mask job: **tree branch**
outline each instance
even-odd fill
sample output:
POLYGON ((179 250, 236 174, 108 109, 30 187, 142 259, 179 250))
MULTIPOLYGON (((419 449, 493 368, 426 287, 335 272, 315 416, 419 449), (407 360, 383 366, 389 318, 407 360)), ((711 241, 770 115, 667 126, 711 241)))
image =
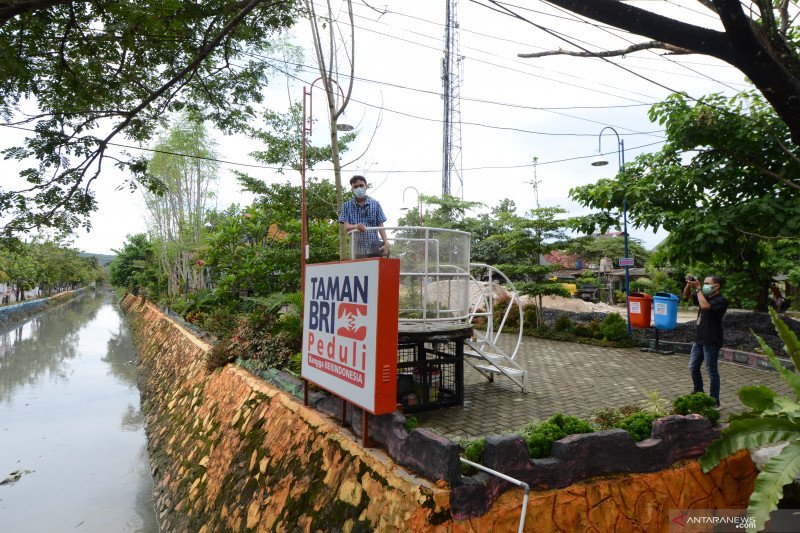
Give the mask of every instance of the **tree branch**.
POLYGON ((652 49, 661 49, 669 51, 675 54, 690 54, 694 53, 693 51, 671 45, 658 41, 649 41, 647 42, 637 43, 623 49, 593 52, 577 52, 561 49, 554 51, 549 51, 534 53, 521 53, 516 55, 521 58, 535 58, 558 55, 565 55, 579 57, 618 57, 638 51, 652 49))
POLYGON ((75 0, 29 0, 25 1, 4 2, 0 3, 0 26, 15 16, 33 11, 48 9, 55 6, 63 4, 72 4, 75 0))
POLYGON ((547 0, 547 2, 592 19, 680 48, 692 50, 698 53, 714 56, 729 62, 734 59, 734 50, 726 33, 686 23, 630 5, 618 0, 593 0, 589 2, 582 0, 547 0))
MULTIPOLYGON (((237 28, 242 21, 257 7, 265 0, 250 0, 242 8, 199 52, 197 56, 163 85, 149 94, 135 107, 126 113, 126 118, 112 129, 106 137, 98 143, 98 147, 74 170, 75 176, 74 183, 67 192, 65 196, 55 203, 51 209, 45 213, 44 218, 49 219, 73 197, 79 189, 88 170, 94 162, 103 157, 105 150, 114 137, 126 128, 133 120, 140 113, 152 103, 193 72, 211 54, 227 35, 237 28)), ((272 3, 277 4, 284 3, 284 0, 280 0, 272 3)), ((71 170, 66 170, 62 175, 74 172, 71 170)), ((90 180, 91 182, 98 176, 94 175, 90 180)))

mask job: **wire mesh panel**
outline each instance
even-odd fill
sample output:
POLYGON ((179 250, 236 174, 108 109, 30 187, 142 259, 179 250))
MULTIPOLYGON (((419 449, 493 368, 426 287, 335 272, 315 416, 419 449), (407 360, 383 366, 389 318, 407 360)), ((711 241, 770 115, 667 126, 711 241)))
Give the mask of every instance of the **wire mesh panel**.
MULTIPOLYGON (((402 321, 420 321, 425 323, 439 321, 468 322, 470 308, 469 291, 470 235, 464 232, 439 228, 413 227, 383 228, 390 244, 390 256, 400 259, 401 274, 400 281, 400 304, 397 317, 402 321)), ((359 238, 355 230, 351 234, 351 259, 359 256, 359 238)))
POLYGON ((441 342, 421 342, 399 345, 398 350, 398 403, 402 404, 404 412, 413 412, 440 407, 459 405, 463 404, 463 340, 452 340, 441 342))

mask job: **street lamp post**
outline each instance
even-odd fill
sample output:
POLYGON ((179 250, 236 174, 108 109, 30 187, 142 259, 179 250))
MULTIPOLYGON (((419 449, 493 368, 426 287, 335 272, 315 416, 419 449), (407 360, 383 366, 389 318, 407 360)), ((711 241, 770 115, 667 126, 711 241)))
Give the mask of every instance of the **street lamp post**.
MULTIPOLYGON (((421 208, 421 203, 419 191, 413 186, 409 186, 404 189, 402 197, 403 204, 405 204, 404 196, 405 198, 405 193, 409 188, 415 191, 417 195, 417 201, 419 226, 423 226, 421 208)), ((403 206, 405 207, 401 207, 401 210, 407 210, 410 208, 403 206)))
MULTIPOLYGON (((616 136, 618 143, 618 173, 622 172, 624 165, 624 142, 620 137, 617 131, 612 127, 604 127, 600 132, 598 136, 598 156, 591 166, 603 166, 608 164, 608 161, 602 157, 601 148, 602 134, 607 130, 611 130, 616 136)), ((628 336, 631 337, 630 310, 629 300, 630 296, 629 285, 629 266, 626 260, 625 269, 625 283, 626 305, 628 336)), ((629 253, 627 223, 627 197, 623 197, 623 224, 624 254, 627 261, 629 253)))
MULTIPOLYGON (((307 145, 307 136, 312 134, 313 120, 313 105, 312 92, 315 84, 324 78, 320 77, 313 81, 309 88, 303 87, 303 99, 301 132, 301 164, 300 166, 301 178, 301 290, 304 294, 305 282, 305 274, 306 264, 309 257, 307 213, 306 182, 307 153, 306 149, 307 145)), ((336 131, 350 131, 355 128, 347 124, 337 124, 336 131)), ((343 97, 344 97, 342 89, 336 81, 329 77, 329 81, 337 86, 343 97)))

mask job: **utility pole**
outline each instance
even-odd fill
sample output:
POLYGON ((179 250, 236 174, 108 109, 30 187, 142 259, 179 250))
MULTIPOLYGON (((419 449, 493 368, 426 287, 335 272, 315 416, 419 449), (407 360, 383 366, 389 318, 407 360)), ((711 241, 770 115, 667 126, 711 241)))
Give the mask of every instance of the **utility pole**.
POLYGON ((442 194, 463 196, 463 184, 461 158, 462 151, 460 101, 460 92, 463 66, 458 34, 458 25, 456 12, 458 0, 447 0, 446 7, 445 42, 445 51, 442 64, 443 100, 444 113, 443 118, 443 159, 442 194), (456 190, 452 189, 454 180, 456 184, 456 190))

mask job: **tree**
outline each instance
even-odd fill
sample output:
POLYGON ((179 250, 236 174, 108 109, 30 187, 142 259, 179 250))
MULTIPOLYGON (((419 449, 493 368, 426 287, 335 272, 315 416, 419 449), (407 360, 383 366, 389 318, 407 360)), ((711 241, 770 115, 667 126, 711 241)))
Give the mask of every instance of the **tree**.
MULTIPOLYGON (((331 153, 331 160, 333 164, 336 196, 337 213, 340 213, 343 200, 343 192, 341 178, 341 164, 338 139, 339 125, 338 121, 348 106, 353 87, 355 63, 355 30, 352 0, 343 0, 346 8, 348 38, 340 29, 338 20, 334 16, 334 11, 330 0, 325 0, 326 14, 318 15, 313 0, 303 0, 306 16, 310 23, 316 60, 322 86, 325 92, 328 112, 331 153), (339 72, 349 72, 346 76, 346 91, 339 83, 339 72), (343 62, 347 67, 339 67, 343 62)), ((339 259, 347 259, 349 255, 347 247, 347 235, 343 225, 339 225, 339 259)))
MULTIPOLYGON (((298 127, 302 121, 302 105, 298 103, 291 105, 287 113, 279 113, 272 110, 265 110, 263 120, 268 129, 250 127, 246 128, 251 136, 265 143, 266 149, 253 152, 250 155, 260 162, 269 165, 279 165, 278 173, 284 173, 284 166, 299 172, 301 165, 302 129, 298 127)), ((311 144, 310 139, 307 139, 305 163, 310 170, 319 162, 333 160, 333 149, 330 145, 318 147, 311 144)), ((343 153, 348 150, 349 145, 356 137, 356 133, 348 133, 337 139, 338 143, 338 154, 343 153)))
MULTIPOLYGON (((214 229, 206 240, 201 256, 216 282, 215 290, 220 300, 236 300, 243 297, 264 296, 278 292, 290 292, 299 290, 301 257, 300 232, 300 187, 288 183, 267 185, 252 178, 245 178, 241 181, 259 197, 252 205, 244 209, 235 206, 211 218, 214 229)), ((307 192, 308 200, 310 262, 329 262, 338 259, 337 235, 338 231, 334 186, 329 182, 311 180, 307 192)))
MULTIPOLYGON (((568 242, 563 248, 568 251, 594 264, 598 264, 603 257, 608 257, 614 259, 624 257, 624 240, 622 236, 590 235, 579 237, 568 242)), ((628 257, 634 258, 635 264, 639 266, 644 266, 650 256, 640 239, 628 238, 628 257)))
MULTIPOLYGON (((742 71, 761 92, 787 126, 795 144, 800 143, 800 37, 796 21, 796 0, 755 0, 746 4, 735 0, 698 0, 698 4, 718 16, 725 31, 719 31, 662 16, 619 0, 548 0, 549 3, 597 21, 653 39, 624 49, 600 53, 581 48, 581 52, 561 51, 518 55, 522 57, 540 57, 544 55, 563 54, 596 57, 618 56, 644 49, 665 49, 672 53, 694 53, 712 56, 728 63, 742 71)), ((527 20, 495 0, 488 0, 500 9, 522 19, 527 20)))
MULTIPOLYGON (((565 240, 565 222, 558 217, 566 212, 560 207, 547 207, 531 209, 524 216, 518 214, 513 200, 505 199, 487 213, 482 213, 472 217, 467 216, 468 211, 484 206, 478 202, 470 202, 448 195, 436 197, 422 195, 420 199, 426 205, 437 206, 432 211, 426 210, 423 217, 424 225, 456 229, 470 233, 471 237, 470 261, 474 263, 484 263, 499 269, 514 282, 521 293, 537 297, 540 309, 542 296, 547 295, 569 296, 568 291, 559 283, 549 279, 554 267, 539 264, 539 256, 551 250, 565 240)), ((411 212, 399 221, 401 225, 418 225, 417 213, 411 212)))
POLYGON ((739 94, 730 101, 716 94, 702 98, 697 102, 689 102, 684 96, 676 94, 651 109, 651 118, 664 125, 668 139, 661 151, 639 156, 614 178, 570 190, 570 196, 582 204, 600 211, 577 221, 578 230, 588 233, 599 227, 601 231, 619 223, 618 212, 626 196, 633 227, 663 228, 670 233, 658 251, 663 260, 689 264, 700 262, 716 265, 729 274, 746 276, 757 297, 758 309, 766 306, 768 289, 776 267, 767 260, 770 254, 781 251, 773 248, 781 239, 798 240, 800 226, 800 169, 777 143, 764 142, 770 138, 783 138, 789 130, 757 94, 739 94))
POLYGON ((121 250, 114 250, 117 256, 109 265, 110 272, 109 280, 112 285, 126 288, 133 294, 142 294, 153 299, 166 291, 166 281, 159 271, 156 248, 147 235, 143 233, 129 236, 121 250))
POLYGON ((210 185, 218 181, 218 163, 213 160, 216 156, 215 145, 202 123, 194 116, 183 114, 176 121, 167 133, 157 144, 157 151, 148 164, 149 172, 164 185, 161 194, 145 193, 145 202, 150 214, 151 230, 160 246, 159 259, 162 271, 167 275, 169 295, 179 294, 187 281, 195 290, 205 287, 204 269, 194 268, 193 253, 198 247, 205 232, 207 203, 214 195, 209 189, 210 185))
MULTIPOLYGON (((10 218, 1 229, 7 234, 44 226, 70 230, 81 224, 88 226, 88 214, 96 208, 91 186, 104 170, 108 147, 122 134, 136 142, 147 141, 169 112, 190 108, 225 132, 238 130, 248 118, 254 117, 269 73, 268 58, 256 59, 251 52, 270 48, 275 33, 291 26, 296 15, 294 0, 245 0, 236 3, 225 0, 156 0, 143 4, 132 1, 47 0, 32 2, 0 3, 0 116, 20 127, 34 126, 35 131, 18 146, 5 148, 5 157, 24 161, 35 159, 39 164, 21 173, 27 183, 19 188, 0 188, 0 211, 10 218), (30 114, 31 103, 39 109, 30 114)), ((159 182, 146 172, 146 160, 140 156, 114 160, 115 164, 131 174, 129 185, 159 190, 159 182)))

